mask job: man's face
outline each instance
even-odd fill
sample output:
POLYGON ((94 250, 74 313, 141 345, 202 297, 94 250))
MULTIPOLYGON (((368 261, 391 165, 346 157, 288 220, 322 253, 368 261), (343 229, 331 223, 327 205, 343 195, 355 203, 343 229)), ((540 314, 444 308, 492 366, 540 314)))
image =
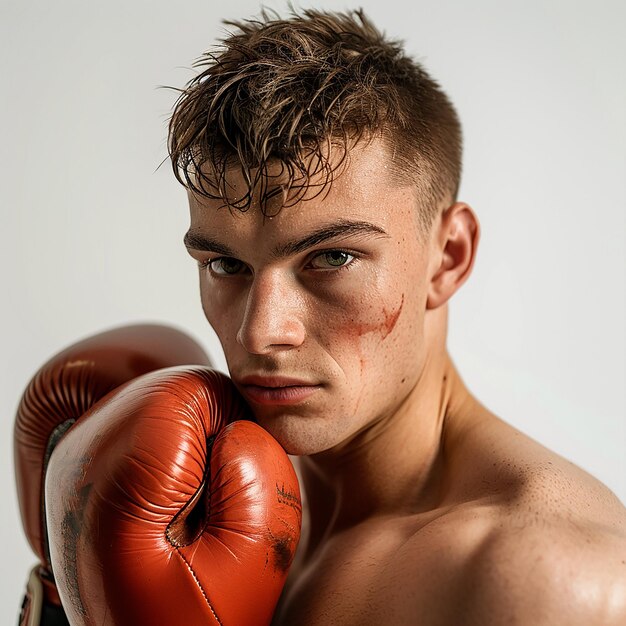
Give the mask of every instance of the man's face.
MULTIPOLYGON (((410 187, 399 187, 388 181, 386 166, 389 157, 379 139, 351 151, 351 163, 333 183, 329 192, 284 208, 273 217, 265 219, 256 206, 244 213, 224 207, 222 202, 190 194, 191 225, 186 241, 190 254, 200 263, 201 298, 205 315, 221 341, 232 379, 252 408, 257 420, 292 454, 313 454, 344 444, 369 425, 394 413, 416 383, 425 360, 424 323, 428 282, 427 270, 429 243, 419 237, 415 191, 410 187)), ((235 197, 243 191, 242 178, 234 168, 230 179, 235 197)))

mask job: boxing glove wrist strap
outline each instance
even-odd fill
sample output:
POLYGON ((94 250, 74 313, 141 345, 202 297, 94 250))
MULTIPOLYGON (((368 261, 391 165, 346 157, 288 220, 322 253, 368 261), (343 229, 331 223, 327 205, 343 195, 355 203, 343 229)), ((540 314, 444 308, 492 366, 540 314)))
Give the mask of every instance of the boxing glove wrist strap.
POLYGON ((27 584, 26 593, 24 597, 18 622, 18 626, 70 626, 53 583, 46 580, 46 574, 39 565, 35 565, 31 570, 27 584))

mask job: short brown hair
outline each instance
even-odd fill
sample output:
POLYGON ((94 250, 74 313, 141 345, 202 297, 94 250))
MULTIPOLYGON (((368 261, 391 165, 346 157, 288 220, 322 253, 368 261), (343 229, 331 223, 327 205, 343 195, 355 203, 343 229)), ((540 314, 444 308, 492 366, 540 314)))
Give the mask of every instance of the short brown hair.
POLYGON ((188 82, 176 103, 169 124, 169 154, 177 180, 200 195, 225 201, 229 206, 246 211, 251 205, 253 190, 260 184, 259 203, 264 214, 274 190, 268 184, 270 163, 278 163, 287 181, 283 205, 296 202, 311 185, 312 175, 324 173, 322 188, 331 182, 338 165, 330 166, 327 147, 343 146, 343 162, 351 142, 380 135, 388 148, 394 180, 418 186, 423 224, 430 225, 442 199, 455 200, 461 173, 461 127, 453 106, 438 85, 419 64, 404 52, 401 42, 386 39, 361 10, 335 13, 308 9, 284 19, 264 9, 259 19, 223 22, 237 30, 193 64, 202 71, 188 82), (244 196, 234 201, 227 199, 225 172, 231 166, 239 166, 248 187, 244 196))

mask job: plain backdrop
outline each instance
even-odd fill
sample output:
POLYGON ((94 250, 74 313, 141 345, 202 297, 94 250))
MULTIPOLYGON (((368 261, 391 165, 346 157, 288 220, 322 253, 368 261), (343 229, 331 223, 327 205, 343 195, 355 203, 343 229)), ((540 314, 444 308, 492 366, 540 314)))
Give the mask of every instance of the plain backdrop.
MULTIPOLYGON (((360 4, 388 35, 406 40, 406 47, 439 80, 458 108, 465 131, 465 168, 460 198, 473 206, 482 222, 482 239, 473 275, 451 302, 449 342, 451 354, 470 389, 493 412, 605 482, 624 502, 626 498, 625 335, 625 130, 626 90, 624 75, 626 4, 619 0, 444 1, 362 0, 360 4)), ((13 478, 12 428, 16 404, 30 376, 55 351, 88 334, 128 322, 163 321, 187 330, 208 348, 219 368, 225 367, 220 348, 201 312, 194 261, 187 257, 181 240, 188 223, 185 193, 172 176, 166 157, 166 123, 176 95, 158 85, 182 86, 193 74, 191 64, 223 31, 219 19, 249 17, 259 12, 260 4, 252 0, 164 2, 4 1, 0 5, 1 120, 2 130, 0 175, 2 339, 0 462, 2 552, 0 590, 0 622, 15 623, 27 570, 34 560, 21 529, 13 478)), ((358 5, 324 1, 317 8, 354 8, 358 5)), ((287 3, 269 0, 266 5, 284 11, 287 3)))

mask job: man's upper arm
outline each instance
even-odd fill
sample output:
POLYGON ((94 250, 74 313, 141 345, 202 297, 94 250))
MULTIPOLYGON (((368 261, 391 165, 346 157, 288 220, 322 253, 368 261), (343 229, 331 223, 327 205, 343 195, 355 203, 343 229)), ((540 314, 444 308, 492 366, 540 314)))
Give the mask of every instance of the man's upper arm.
POLYGON ((467 564, 459 583, 457 603, 459 615, 467 625, 510 624, 541 626, 587 626, 598 625, 606 626, 626 624, 626 557, 623 539, 574 527, 569 528, 564 524, 558 525, 508 527, 495 531, 483 542, 467 564))

